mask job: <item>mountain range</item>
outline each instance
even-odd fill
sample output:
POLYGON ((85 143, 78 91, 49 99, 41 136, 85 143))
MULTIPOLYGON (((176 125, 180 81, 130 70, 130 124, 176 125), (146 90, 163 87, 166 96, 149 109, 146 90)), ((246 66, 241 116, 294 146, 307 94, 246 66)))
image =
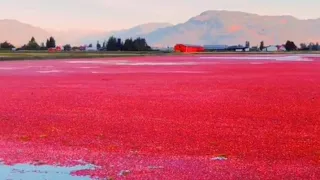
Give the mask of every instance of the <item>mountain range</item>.
POLYGON ((14 20, 0 20, 0 42, 7 40, 16 45, 21 45, 27 43, 33 35, 38 42, 44 42, 50 35, 54 36, 59 44, 64 44, 68 43, 75 44, 82 44, 95 43, 99 40, 100 42, 106 40, 112 35, 122 38, 137 37, 144 37, 151 46, 171 46, 177 43, 196 44, 223 44, 232 45, 243 44, 247 41, 251 42, 251 45, 258 45, 261 40, 268 44, 282 44, 289 40, 296 42, 296 44, 303 43, 316 42, 320 41, 320 19, 309 19, 305 20, 296 18, 292 16, 265 16, 243 12, 210 10, 190 18, 184 22, 179 24, 161 23, 150 23, 139 25, 129 29, 107 32, 91 32, 69 31, 60 32, 56 31, 50 31, 14 20))

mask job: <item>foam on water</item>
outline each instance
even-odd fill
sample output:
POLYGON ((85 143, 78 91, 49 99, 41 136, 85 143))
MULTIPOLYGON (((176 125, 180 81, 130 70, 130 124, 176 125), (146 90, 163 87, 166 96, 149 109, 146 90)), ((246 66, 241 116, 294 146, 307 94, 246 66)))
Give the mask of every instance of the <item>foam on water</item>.
POLYGON ((124 62, 128 62, 128 60, 104 60, 106 61, 98 60, 93 60, 89 61, 91 60, 87 61, 83 60, 84 61, 65 61, 66 63, 77 64, 112 64, 124 62))
POLYGON ((262 62, 250 62, 249 64, 257 65, 264 64, 266 63, 262 62))
POLYGON ((126 62, 122 63, 116 63, 116 65, 122 65, 139 66, 166 66, 183 65, 195 65, 198 63, 194 62, 126 62))
POLYGON ((0 70, 14 70, 23 69, 27 69, 24 67, 0 67, 0 70))
POLYGON ((199 74, 206 73, 208 72, 200 71, 169 71, 166 73, 180 73, 193 74, 199 74))
POLYGON ((199 74, 206 73, 208 72, 200 71, 134 71, 118 72, 113 72, 99 71, 101 72, 97 71, 91 71, 92 74, 127 74, 144 73, 149 73, 166 74, 170 73, 175 74, 199 74))
POLYGON ((274 59, 277 61, 312 61, 314 60, 310 59, 300 56, 286 56, 284 57, 274 59))
POLYGON ((198 63, 194 62, 132 62, 125 60, 120 60, 112 61, 114 60, 110 60, 106 61, 66 61, 67 63, 84 64, 99 64, 112 65, 116 65, 133 66, 155 66, 157 65, 164 66, 183 65, 194 65, 198 63))
POLYGON ((58 73, 63 71, 59 70, 49 70, 47 71, 38 71, 36 72, 43 73, 58 73))
POLYGON ((219 59, 230 60, 256 60, 260 59, 261 60, 274 59, 277 57, 267 57, 251 56, 253 57, 245 56, 219 56, 221 57, 213 56, 209 56, 207 57, 199 57, 199 59, 214 59, 221 60, 219 59))
POLYGON ((12 166, 6 165, 0 163, 0 179, 21 180, 21 179, 26 180, 53 180, 57 179, 70 180, 90 180, 90 177, 86 176, 87 177, 72 176, 71 173, 75 171, 84 170, 94 170, 96 166, 92 165, 81 165, 70 167, 63 167, 44 165, 38 166, 27 164, 17 164, 12 166))
POLYGON ((91 67, 87 66, 89 67, 78 67, 81 69, 91 69, 100 68, 98 67, 91 67))

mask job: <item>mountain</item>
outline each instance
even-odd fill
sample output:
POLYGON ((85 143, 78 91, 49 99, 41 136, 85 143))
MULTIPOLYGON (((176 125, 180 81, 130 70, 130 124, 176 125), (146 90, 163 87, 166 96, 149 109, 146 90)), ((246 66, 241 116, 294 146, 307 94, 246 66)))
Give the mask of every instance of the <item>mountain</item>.
POLYGON ((292 16, 265 16, 243 12, 231 11, 225 11, 209 10, 189 19, 186 22, 174 25, 167 23, 149 23, 136 26, 132 28, 121 30, 108 32, 98 31, 82 31, 78 30, 58 31, 46 30, 13 20, 0 20, 0 42, 7 40, 15 45, 21 45, 27 43, 33 35, 38 43, 43 42, 51 35, 55 37, 57 44, 61 45, 69 43, 72 45, 86 44, 100 42, 106 40, 112 35, 123 39, 131 37, 134 38, 139 36, 147 39, 148 45, 160 47, 172 46, 177 43, 198 44, 198 45, 211 44, 221 44, 234 45, 243 44, 248 40, 252 46, 259 45, 260 41, 264 41, 266 45, 282 44, 289 40, 293 41, 298 45, 301 43, 320 42, 320 19, 312 19, 304 20, 296 18, 292 16))
MULTIPOLYGON (((83 30, 75 29, 71 29, 69 30, 46 30, 49 32, 53 35, 59 45, 69 44, 74 45, 80 45, 84 43, 82 40, 85 37, 95 37, 104 36, 106 32, 102 31, 92 30, 83 30)), ((96 40, 98 39, 94 39, 94 42, 98 41, 96 40)))
POLYGON ((140 36, 143 36, 154 31, 159 29, 173 26, 172 24, 166 23, 149 23, 145 24, 142 24, 129 29, 117 31, 110 32, 109 34, 114 34, 112 35, 117 36, 123 38, 128 38, 132 37, 132 38, 140 36))
POLYGON ((302 42, 313 42, 320 41, 320 35, 319 31, 320 27, 320 19, 301 20, 291 16, 261 16, 261 15, 232 11, 219 11, 213 10, 211 11, 206 11, 197 16, 191 18, 183 23, 159 29, 145 35, 148 43, 154 45, 161 46, 173 45, 177 43, 198 44, 225 44, 232 45, 243 44, 247 41, 251 41, 251 45, 258 45, 260 41, 264 41, 267 44, 280 44, 284 43, 288 40, 292 40, 298 44, 302 42))
POLYGON ((28 43, 32 36, 35 37, 36 41, 40 44, 42 42, 46 42, 46 39, 50 37, 51 35, 50 33, 45 30, 38 27, 37 27, 14 20, 4 19, 6 20, 0 20, 0 42, 8 41, 16 46, 20 46, 28 43))
POLYGON ((132 37, 133 38, 140 37, 144 37, 148 34, 158 29, 174 26, 172 24, 166 23, 147 23, 145 24, 137 25, 137 26, 127 29, 120 30, 107 32, 98 34, 94 36, 90 35, 83 38, 79 40, 81 42, 86 44, 91 43, 96 43, 97 40, 103 41, 104 40, 108 40, 109 37, 112 36, 118 37, 123 39, 132 37))
POLYGON ((6 20, 0 20, 0 42, 8 41, 16 46, 20 46, 27 43, 31 39, 32 35, 40 45, 42 42, 46 43, 46 39, 53 35, 58 45, 70 44, 75 45, 87 44, 91 43, 95 43, 99 40, 101 41, 106 40, 113 35, 117 37, 123 38, 127 38, 131 37, 134 38, 139 36, 143 37, 147 34, 152 32, 159 28, 167 27, 173 25, 166 23, 151 23, 139 25, 129 29, 108 32, 104 31, 76 30, 67 30, 61 31, 49 29, 44 29, 14 20, 4 19, 6 20))

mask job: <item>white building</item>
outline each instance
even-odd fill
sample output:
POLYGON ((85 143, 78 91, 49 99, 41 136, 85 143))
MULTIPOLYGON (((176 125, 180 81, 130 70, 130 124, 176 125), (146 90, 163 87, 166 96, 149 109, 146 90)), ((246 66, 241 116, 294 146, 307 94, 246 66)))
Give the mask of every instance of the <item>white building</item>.
POLYGON ((278 47, 276 46, 270 46, 263 48, 262 51, 267 52, 274 52, 278 51, 278 47))
POLYGON ((85 51, 97 51, 98 49, 97 48, 93 46, 94 47, 87 47, 86 46, 85 51))
POLYGON ((229 45, 205 45, 203 46, 206 51, 220 51, 227 50, 228 46, 229 45))
POLYGON ((285 46, 281 45, 279 46, 278 47, 278 51, 286 51, 286 50, 285 46))

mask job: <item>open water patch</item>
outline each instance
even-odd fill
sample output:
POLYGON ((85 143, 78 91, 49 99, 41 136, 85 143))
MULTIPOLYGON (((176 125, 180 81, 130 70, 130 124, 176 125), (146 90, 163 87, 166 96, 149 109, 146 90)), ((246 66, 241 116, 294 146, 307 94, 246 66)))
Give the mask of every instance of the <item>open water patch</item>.
POLYGON ((88 180, 92 179, 88 176, 77 176, 71 175, 72 172, 82 170, 94 170, 96 166, 90 164, 86 165, 80 165, 69 167, 64 167, 45 165, 37 166, 29 164, 17 164, 12 166, 6 165, 0 162, 0 179, 21 180, 21 179, 26 180, 55 180, 59 179, 64 180, 88 180))

